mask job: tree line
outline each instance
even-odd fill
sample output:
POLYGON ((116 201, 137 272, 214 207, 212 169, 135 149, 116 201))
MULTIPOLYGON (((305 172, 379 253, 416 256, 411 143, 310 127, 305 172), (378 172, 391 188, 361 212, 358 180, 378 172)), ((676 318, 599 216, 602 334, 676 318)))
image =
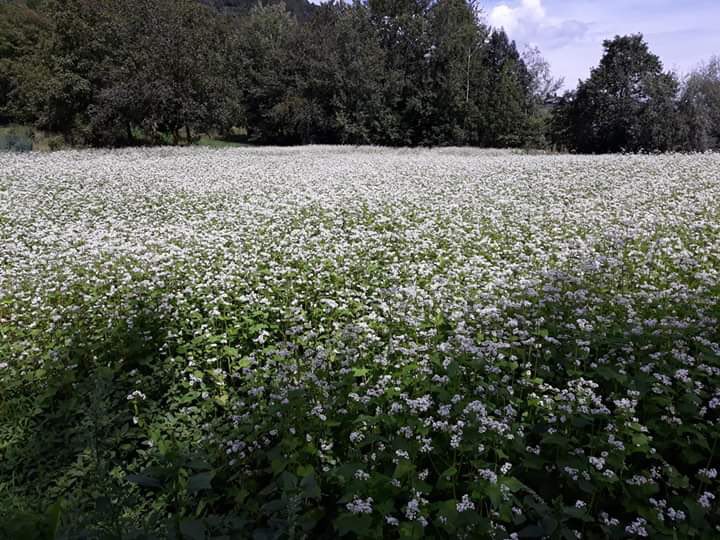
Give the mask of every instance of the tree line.
POLYGON ((640 35, 620 36, 605 42, 603 58, 586 81, 580 81, 576 89, 558 96, 562 82, 553 78, 548 65, 537 48, 520 51, 504 31, 485 25, 476 0, 358 0, 352 3, 336 1, 315 6, 303 0, 265 3, 246 0, 31 0, 0 3, 0 123, 17 123, 60 134, 71 144, 102 146, 190 142, 202 132, 225 136, 243 134, 249 141, 268 144, 340 143, 401 146, 430 145, 552 148, 581 152, 706 150, 720 145, 720 62, 715 58, 682 80, 666 71, 640 35))

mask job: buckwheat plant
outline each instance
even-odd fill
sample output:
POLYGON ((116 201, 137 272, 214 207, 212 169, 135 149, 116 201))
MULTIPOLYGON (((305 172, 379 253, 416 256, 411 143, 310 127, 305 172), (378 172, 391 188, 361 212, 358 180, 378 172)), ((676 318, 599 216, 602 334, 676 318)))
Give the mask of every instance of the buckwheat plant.
POLYGON ((281 149, 145 149, 0 155, 0 489, 0 517, 31 508, 39 512, 62 499, 64 528, 98 524, 97 508, 107 508, 118 529, 139 525, 160 535, 174 526, 243 538, 717 538, 720 533, 719 481, 720 389, 720 155, 535 156, 493 151, 309 147, 281 149), (91 398, 100 378, 110 385, 101 408, 91 398))

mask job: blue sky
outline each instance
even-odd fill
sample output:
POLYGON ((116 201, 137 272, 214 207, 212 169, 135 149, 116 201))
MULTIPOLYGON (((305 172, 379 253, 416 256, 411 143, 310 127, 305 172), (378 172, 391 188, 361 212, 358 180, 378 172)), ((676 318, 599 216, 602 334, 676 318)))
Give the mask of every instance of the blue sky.
POLYGON ((618 34, 643 33, 653 52, 659 55, 666 69, 673 69, 684 74, 712 55, 720 55, 720 0, 589 0, 571 1, 549 0, 501 0, 482 2, 484 16, 491 25, 504 27, 521 49, 528 43, 539 46, 544 56, 550 63, 554 74, 565 78, 565 88, 574 88, 579 78, 588 78, 591 67, 596 66, 602 53, 602 40, 618 34))

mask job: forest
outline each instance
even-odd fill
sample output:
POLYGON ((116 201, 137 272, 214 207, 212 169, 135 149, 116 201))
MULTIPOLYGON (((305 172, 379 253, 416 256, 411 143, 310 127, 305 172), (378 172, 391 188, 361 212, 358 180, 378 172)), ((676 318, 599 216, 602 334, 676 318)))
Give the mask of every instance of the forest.
POLYGON ((311 4, 304 0, 258 3, 249 0, 27 0, 0 3, 0 125, 29 126, 35 131, 52 135, 57 145, 108 147, 192 143, 205 134, 221 139, 273 145, 338 144, 400 146, 466 146, 550 149, 582 153, 677 151, 707 151, 720 146, 720 61, 716 56, 685 75, 668 72, 640 34, 616 37, 603 42, 603 56, 588 78, 566 93, 538 48, 520 47, 500 28, 489 27, 477 0, 375 0, 311 4))

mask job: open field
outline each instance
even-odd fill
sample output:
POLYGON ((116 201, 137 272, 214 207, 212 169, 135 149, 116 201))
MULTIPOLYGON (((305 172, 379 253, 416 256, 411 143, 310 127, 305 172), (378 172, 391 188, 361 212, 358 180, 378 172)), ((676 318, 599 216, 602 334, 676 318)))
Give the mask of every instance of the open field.
POLYGON ((183 538, 592 538, 718 538, 719 533, 720 403, 720 155, 666 156, 537 156, 470 150, 401 150, 306 147, 302 148, 176 149, 0 154, 0 502, 0 538, 60 522, 59 531, 87 531, 87 538, 162 538, 170 531, 183 538))

